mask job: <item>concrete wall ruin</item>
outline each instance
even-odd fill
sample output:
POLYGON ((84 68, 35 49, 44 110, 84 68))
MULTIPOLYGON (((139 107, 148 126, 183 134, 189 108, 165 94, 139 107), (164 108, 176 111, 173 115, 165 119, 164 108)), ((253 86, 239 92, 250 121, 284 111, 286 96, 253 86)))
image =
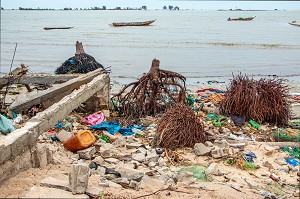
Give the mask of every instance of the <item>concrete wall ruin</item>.
POLYGON ((46 148, 37 147, 36 143, 38 136, 45 132, 67 116, 71 112, 89 99, 95 95, 99 99, 97 103, 101 107, 108 106, 110 89, 110 79, 108 74, 100 74, 94 78, 88 83, 81 86, 76 90, 42 112, 38 113, 35 117, 31 118, 23 127, 14 131, 7 135, 0 138, 0 185, 9 178, 15 175, 19 172, 27 169, 31 167, 36 167, 51 163, 51 159, 47 158, 48 149, 46 148))

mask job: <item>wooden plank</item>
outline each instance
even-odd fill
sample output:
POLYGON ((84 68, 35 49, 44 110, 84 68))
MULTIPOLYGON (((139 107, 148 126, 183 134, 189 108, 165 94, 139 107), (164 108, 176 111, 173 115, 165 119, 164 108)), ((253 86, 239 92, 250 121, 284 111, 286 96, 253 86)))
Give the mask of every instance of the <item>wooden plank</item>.
POLYGON ((95 70, 86 74, 81 75, 78 77, 70 80, 64 83, 55 85, 47 90, 37 91, 29 93, 24 96, 18 96, 14 102, 10 105, 9 109, 17 113, 21 112, 22 110, 26 110, 37 104, 42 104, 45 109, 62 99, 64 97, 70 94, 75 89, 86 83, 90 82, 92 79, 101 74, 103 69, 99 69, 95 70))

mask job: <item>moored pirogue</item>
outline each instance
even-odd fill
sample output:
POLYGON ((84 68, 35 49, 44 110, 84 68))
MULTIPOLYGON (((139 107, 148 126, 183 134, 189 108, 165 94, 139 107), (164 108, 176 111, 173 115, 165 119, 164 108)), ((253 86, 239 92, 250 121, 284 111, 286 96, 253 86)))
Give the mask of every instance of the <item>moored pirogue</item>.
POLYGON ((116 26, 147 26, 151 24, 157 20, 148 20, 150 21, 136 22, 125 22, 113 23, 109 25, 116 26))
POLYGON ((249 21, 253 20, 256 16, 252 16, 254 17, 250 17, 242 18, 244 17, 234 18, 230 18, 230 17, 226 20, 229 21, 249 21))

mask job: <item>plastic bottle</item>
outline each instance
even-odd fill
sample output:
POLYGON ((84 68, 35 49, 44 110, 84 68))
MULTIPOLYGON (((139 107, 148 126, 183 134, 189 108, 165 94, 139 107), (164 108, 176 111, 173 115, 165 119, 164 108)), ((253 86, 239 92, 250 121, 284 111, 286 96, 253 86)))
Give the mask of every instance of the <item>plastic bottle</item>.
POLYGON ((260 127, 260 125, 254 121, 253 120, 249 120, 249 124, 253 127, 257 129, 261 128, 260 127))

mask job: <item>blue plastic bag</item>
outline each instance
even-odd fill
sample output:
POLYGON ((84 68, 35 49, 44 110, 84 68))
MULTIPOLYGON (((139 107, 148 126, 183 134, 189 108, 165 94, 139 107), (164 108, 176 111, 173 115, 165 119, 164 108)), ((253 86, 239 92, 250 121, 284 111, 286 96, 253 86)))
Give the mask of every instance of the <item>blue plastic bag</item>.
POLYGON ((104 121, 104 122, 97 124, 93 126, 90 126, 90 128, 95 129, 103 130, 107 130, 110 134, 114 135, 115 134, 119 131, 121 127, 118 122, 108 122, 104 121))
POLYGON ((0 132, 5 135, 15 130, 11 121, 4 116, 0 114, 0 132))
POLYGON ((299 161, 293 158, 290 158, 286 160, 287 163, 295 167, 299 165, 300 163, 299 161))

